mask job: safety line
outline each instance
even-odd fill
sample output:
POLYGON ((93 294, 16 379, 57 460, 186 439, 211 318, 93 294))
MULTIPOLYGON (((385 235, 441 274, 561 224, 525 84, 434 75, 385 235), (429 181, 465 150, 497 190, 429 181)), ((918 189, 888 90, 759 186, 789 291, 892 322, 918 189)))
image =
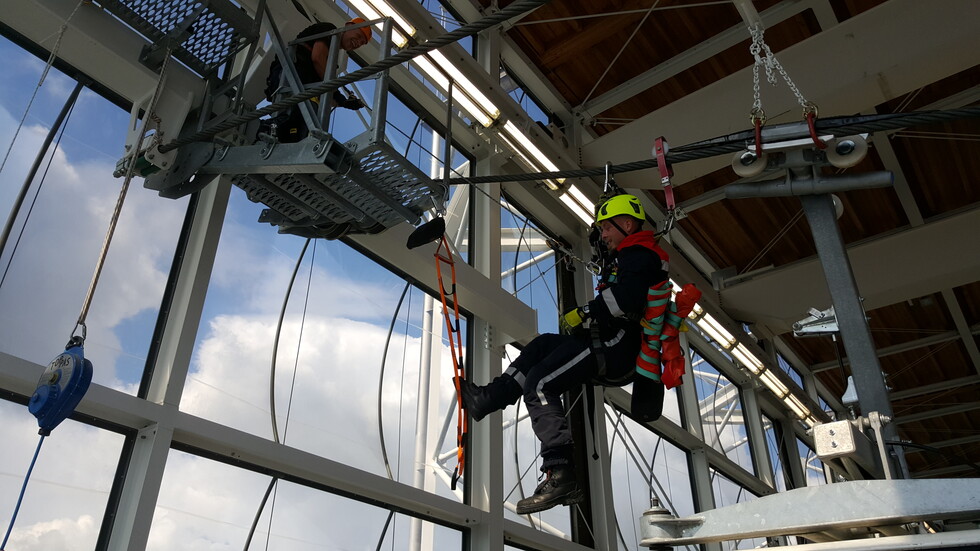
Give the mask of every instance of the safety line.
POLYGON ((18 515, 27 486, 38 457, 41 446, 45 439, 45 435, 41 433, 34 455, 27 472, 12 515, 11 520, 3 540, 0 544, 0 550, 5 549, 9 537, 11 533, 18 515))

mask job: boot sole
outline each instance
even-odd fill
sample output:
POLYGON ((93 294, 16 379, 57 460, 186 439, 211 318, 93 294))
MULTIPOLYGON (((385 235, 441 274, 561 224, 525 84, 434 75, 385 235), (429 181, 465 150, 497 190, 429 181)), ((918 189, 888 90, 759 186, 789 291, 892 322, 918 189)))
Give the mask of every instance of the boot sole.
POLYGON ((579 488, 568 494, 552 501, 543 502, 526 506, 518 506, 516 510, 518 515, 525 515, 544 511, 552 508, 558 505, 572 505, 580 503, 584 501, 584 492, 579 488))

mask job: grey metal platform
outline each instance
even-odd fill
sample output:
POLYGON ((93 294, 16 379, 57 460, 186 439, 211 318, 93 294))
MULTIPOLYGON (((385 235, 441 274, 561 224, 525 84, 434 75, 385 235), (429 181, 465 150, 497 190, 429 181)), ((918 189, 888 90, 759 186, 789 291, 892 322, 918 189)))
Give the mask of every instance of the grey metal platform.
POLYGON ((218 147, 213 144, 197 144, 182 149, 171 171, 147 177, 145 185, 165 197, 176 198, 199 190, 205 180, 191 175, 226 174, 234 184, 244 190, 251 201, 267 205, 259 220, 278 227, 280 233, 334 239, 350 234, 374 234, 403 222, 417 225, 423 212, 445 201, 445 187, 435 184, 420 170, 386 143, 373 142, 373 133, 369 131, 344 144, 329 138, 324 140, 308 137, 296 143, 285 144, 261 142, 249 146, 218 147))

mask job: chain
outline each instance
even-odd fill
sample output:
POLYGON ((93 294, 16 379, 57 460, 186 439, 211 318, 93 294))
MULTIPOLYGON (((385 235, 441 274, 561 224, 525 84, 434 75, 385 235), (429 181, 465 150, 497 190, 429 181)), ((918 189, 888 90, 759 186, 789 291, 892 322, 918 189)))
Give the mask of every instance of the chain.
POLYGON ((754 124, 759 119, 763 124, 765 120, 765 113, 762 107, 759 70, 760 66, 765 68, 767 81, 775 87, 778 83, 775 71, 781 76, 793 93, 797 101, 803 108, 804 117, 810 113, 817 115, 817 106, 806 99, 777 59, 763 38, 764 30, 760 23, 749 27, 752 40, 749 50, 754 59, 753 70, 753 102, 750 117, 754 124))

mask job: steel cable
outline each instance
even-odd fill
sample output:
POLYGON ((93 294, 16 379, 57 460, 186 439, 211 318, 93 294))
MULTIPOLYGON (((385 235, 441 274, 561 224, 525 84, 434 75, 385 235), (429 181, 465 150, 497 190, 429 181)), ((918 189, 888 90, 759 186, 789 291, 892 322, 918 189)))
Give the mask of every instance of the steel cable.
MULTIPOLYGON (((819 133, 828 133, 839 136, 876 132, 960 119, 980 117, 980 107, 968 107, 959 109, 867 116, 829 118, 816 120, 815 127, 819 133)), ((747 143, 753 140, 752 131, 742 131, 674 148, 665 156, 670 163, 681 163, 731 153, 745 149, 747 143)), ((537 181, 548 179, 598 177, 606 174, 607 166, 533 173, 452 178, 447 181, 450 185, 537 181)), ((654 168, 658 166, 657 160, 653 158, 608 166, 612 172, 622 173, 654 168)))

